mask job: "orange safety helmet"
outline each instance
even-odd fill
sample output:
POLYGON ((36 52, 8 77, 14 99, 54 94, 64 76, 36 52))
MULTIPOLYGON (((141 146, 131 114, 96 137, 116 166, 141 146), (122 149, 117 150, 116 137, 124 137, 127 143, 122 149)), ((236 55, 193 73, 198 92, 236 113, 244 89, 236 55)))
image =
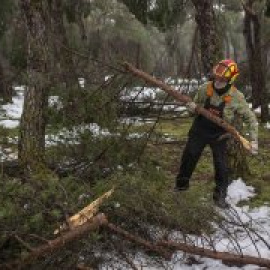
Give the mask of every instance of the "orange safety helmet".
POLYGON ((239 74, 238 68, 236 63, 235 62, 235 61, 228 59, 227 59, 220 61, 213 69, 213 74, 216 76, 228 79, 228 83, 233 83, 239 74))

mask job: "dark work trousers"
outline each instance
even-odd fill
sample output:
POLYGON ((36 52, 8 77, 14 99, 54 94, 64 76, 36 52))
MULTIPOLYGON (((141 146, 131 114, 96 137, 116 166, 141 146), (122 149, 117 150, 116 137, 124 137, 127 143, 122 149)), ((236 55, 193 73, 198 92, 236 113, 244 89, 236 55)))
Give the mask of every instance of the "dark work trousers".
MULTIPOLYGON (((212 151, 215 173, 215 179, 216 185, 215 192, 223 194, 226 196, 228 184, 228 170, 226 153, 227 141, 226 139, 219 140, 221 135, 225 134, 225 130, 223 129, 201 115, 196 117, 190 130, 188 140, 183 153, 179 173, 176 179, 176 186, 181 187, 188 186, 190 179, 200 157, 206 145, 209 145, 212 151)), ((205 103, 204 108, 212 111, 218 116, 222 118, 224 109, 225 103, 221 103, 220 105, 216 107, 210 104, 210 99, 208 98, 205 103)))
POLYGON ((228 171, 226 153, 226 148, 227 144, 226 140, 218 140, 208 139, 195 133, 191 133, 183 153, 179 173, 177 177, 177 184, 182 185, 188 184, 190 179, 200 157, 206 145, 209 145, 212 151, 215 173, 215 179, 216 185, 215 192, 222 193, 226 194, 228 185, 228 171))

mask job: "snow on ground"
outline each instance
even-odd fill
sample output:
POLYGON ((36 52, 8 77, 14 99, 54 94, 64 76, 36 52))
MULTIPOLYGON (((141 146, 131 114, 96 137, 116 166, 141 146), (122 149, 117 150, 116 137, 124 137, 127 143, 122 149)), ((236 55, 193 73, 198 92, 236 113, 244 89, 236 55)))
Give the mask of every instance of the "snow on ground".
POLYGON ((7 104, 2 106, 2 110, 0 120, 0 126, 2 126, 6 128, 14 128, 18 126, 19 124, 19 120, 21 116, 22 113, 24 96, 23 97, 24 87, 22 86, 18 86, 20 87, 15 87, 14 90, 16 91, 16 95, 12 99, 12 103, 7 104))
POLYGON ((121 100, 127 101, 134 100, 138 101, 148 99, 155 99, 157 96, 157 94, 163 92, 163 91, 154 87, 134 87, 131 89, 126 89, 123 91, 123 95, 121 96, 121 100))
MULTIPOLYGON (((229 187, 227 200, 231 204, 232 210, 225 210, 221 212, 225 217, 236 220, 235 217, 237 217, 237 221, 241 220, 243 224, 250 226, 252 225, 264 240, 270 245, 270 207, 265 205, 261 207, 251 209, 246 205, 241 207, 235 205, 241 201, 247 201, 256 195, 253 187, 249 186, 241 179, 238 179, 233 181, 229 187)), ((135 259, 134 263, 139 269, 150 270, 168 269, 175 270, 205 270, 203 269, 212 270, 253 270, 264 269, 254 265, 247 265, 240 267, 232 266, 228 266, 222 263, 222 261, 198 256, 192 256, 200 263, 196 264, 186 264, 182 258, 187 258, 188 256, 184 257, 183 253, 179 251, 175 253, 171 261, 170 262, 164 261, 163 263, 164 267, 155 266, 151 267, 147 266, 147 260, 144 254, 138 253, 135 259)), ((243 251, 243 254, 252 256, 259 257, 258 253, 252 241, 256 243, 258 249, 261 257, 268 259, 270 258, 270 250, 261 239, 255 237, 251 240, 243 230, 236 226, 230 226, 228 230, 237 234, 239 245, 243 251)), ((230 238, 228 236, 225 232, 218 229, 212 237, 212 239, 215 243, 217 251, 228 252, 233 252, 235 249, 230 238)), ((189 238, 195 240, 198 246, 207 245, 206 241, 202 237, 201 239, 196 236, 189 235, 189 238)), ((177 237, 180 233, 176 232, 173 235, 177 237)), ((104 269, 113 269, 106 266, 104 269)), ((123 266, 121 269, 125 269, 123 266)))
MULTIPOLYGON (((227 200, 231 204, 232 208, 228 213, 226 209, 224 212, 225 217, 235 219, 235 217, 240 218, 241 221, 248 226, 252 226, 269 245, 270 243, 270 207, 266 205, 256 208, 251 209, 246 205, 241 207, 235 205, 241 201, 247 201, 256 195, 253 187, 249 186, 241 179, 238 179, 233 181, 229 187, 227 200)), ((258 270, 260 267, 253 265, 248 265, 240 267, 231 267, 224 265, 221 261, 208 258, 200 258, 199 256, 195 256, 202 264, 193 265, 189 266, 178 260, 184 255, 180 252, 177 252, 174 257, 173 262, 172 260, 170 269, 177 270, 204 270, 202 269, 214 270, 218 269, 223 270, 234 270, 238 269, 249 270, 258 270), (175 260, 180 262, 174 264, 175 260)), ((229 230, 235 230, 239 239, 239 245, 243 251, 243 254, 258 257, 260 256, 267 259, 270 259, 270 250, 262 240, 253 236, 253 239, 250 239, 245 232, 241 232, 239 228, 232 226, 229 230), (253 241, 257 244, 255 248, 253 241), (257 248, 260 254, 258 256, 257 248)), ((235 248, 225 232, 217 231, 213 237, 216 241, 216 250, 226 252, 235 250, 235 248)), ((148 270, 156 269, 158 268, 144 268, 148 270)))

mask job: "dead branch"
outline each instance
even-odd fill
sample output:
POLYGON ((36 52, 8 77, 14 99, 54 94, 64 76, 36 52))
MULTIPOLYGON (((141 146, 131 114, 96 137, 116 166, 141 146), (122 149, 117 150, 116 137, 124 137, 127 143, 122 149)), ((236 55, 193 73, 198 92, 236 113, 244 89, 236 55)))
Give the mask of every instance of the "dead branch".
POLYGON ((77 226, 74 230, 69 231, 53 240, 49 241, 49 243, 40 246, 36 248, 25 256, 19 259, 9 263, 0 265, 0 269, 17 269, 21 267, 32 263, 36 260, 62 248, 62 247, 80 237, 86 233, 97 229, 101 226, 108 223, 107 219, 105 215, 101 213, 94 217, 89 221, 80 226, 77 226))
POLYGON ((111 223, 107 223, 105 227, 107 228, 114 233, 120 235, 126 239, 130 241, 145 247, 147 249, 155 252, 159 254, 166 259, 169 260, 171 259, 171 253, 170 253, 163 248, 151 243, 148 241, 140 237, 130 233, 115 225, 111 223))
POLYGON ((14 235, 14 238, 23 246, 28 250, 30 251, 34 251, 34 249, 20 237, 18 235, 14 235))
POLYGON ((104 226, 114 233, 119 235, 130 241, 138 244, 145 247, 147 249, 155 252, 159 254, 163 257, 168 260, 170 260, 172 255, 171 253, 165 250, 161 247, 151 243, 148 241, 138 236, 136 236, 115 225, 111 223, 108 223, 104 226))
POLYGON ((179 250, 184 252, 193 254, 214 259, 221 260, 224 262, 232 264, 243 265, 251 264, 260 266, 261 267, 265 267, 270 268, 270 261, 269 259, 253 257, 254 256, 242 255, 236 255, 226 252, 220 252, 204 248, 193 246, 188 245, 183 243, 179 243, 171 241, 161 241, 159 244, 162 246, 173 249, 174 250, 179 250))

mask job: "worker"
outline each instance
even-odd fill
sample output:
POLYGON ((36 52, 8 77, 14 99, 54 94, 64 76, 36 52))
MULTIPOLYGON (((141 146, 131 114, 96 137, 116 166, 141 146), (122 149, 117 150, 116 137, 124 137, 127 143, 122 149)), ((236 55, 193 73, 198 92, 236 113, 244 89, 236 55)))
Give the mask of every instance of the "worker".
POLYGON ((221 208, 228 208, 229 205, 226 199, 229 182, 228 167, 226 157, 227 139, 223 139, 226 131, 215 123, 209 120, 202 115, 197 115, 196 114, 196 105, 202 106, 216 116, 223 118, 228 124, 233 124, 235 117, 240 117, 241 121, 246 124, 251 138, 251 150, 252 154, 258 154, 258 123, 255 115, 251 110, 242 93, 234 86, 234 82, 239 74, 237 65, 233 60, 227 59, 219 62, 213 69, 213 79, 200 86, 193 100, 186 104, 188 110, 196 115, 191 128, 190 129, 187 143, 183 152, 179 172, 176 178, 174 191, 186 191, 189 187, 190 179, 205 146, 209 145, 212 151, 215 174, 215 187, 213 196, 214 204, 221 208))

